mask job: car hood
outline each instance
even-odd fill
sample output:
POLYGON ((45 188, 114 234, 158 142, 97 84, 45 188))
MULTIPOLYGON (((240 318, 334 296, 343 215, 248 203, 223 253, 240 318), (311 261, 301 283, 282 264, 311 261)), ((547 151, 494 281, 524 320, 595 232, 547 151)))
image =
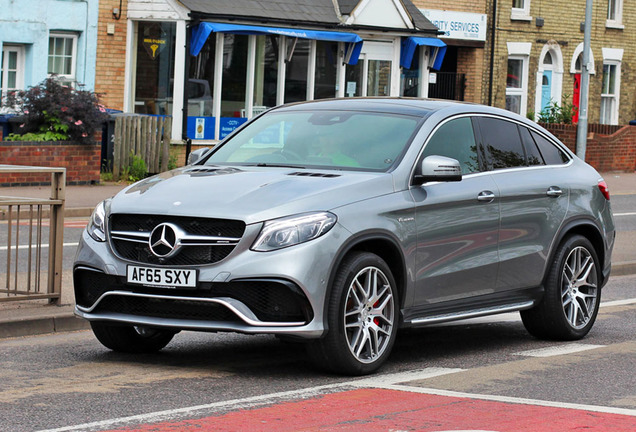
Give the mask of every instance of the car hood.
POLYGON ((224 167, 188 166, 183 168, 163 173, 143 180, 124 189, 113 198, 110 205, 110 213, 167 214, 171 215, 244 220, 248 224, 304 212, 332 210, 343 205, 394 192, 392 174, 345 171, 316 171, 266 167, 224 167))

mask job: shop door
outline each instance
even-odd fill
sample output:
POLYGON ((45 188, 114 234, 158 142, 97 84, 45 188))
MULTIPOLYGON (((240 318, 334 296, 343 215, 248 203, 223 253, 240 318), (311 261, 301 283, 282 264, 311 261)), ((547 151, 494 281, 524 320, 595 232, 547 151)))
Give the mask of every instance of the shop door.
POLYGON ((357 64, 355 65, 347 65, 346 71, 345 94, 346 97, 364 96, 390 96, 393 83, 393 52, 394 44, 391 42, 365 42, 357 64))

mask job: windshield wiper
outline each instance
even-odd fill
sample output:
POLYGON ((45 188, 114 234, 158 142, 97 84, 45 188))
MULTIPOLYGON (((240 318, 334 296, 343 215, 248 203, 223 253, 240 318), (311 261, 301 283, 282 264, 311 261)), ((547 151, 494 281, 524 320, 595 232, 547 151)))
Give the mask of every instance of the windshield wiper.
POLYGON ((291 168, 295 168, 302 169, 306 168, 304 166, 288 164, 274 163, 259 163, 255 164, 252 164, 247 166, 267 167, 274 167, 291 168))

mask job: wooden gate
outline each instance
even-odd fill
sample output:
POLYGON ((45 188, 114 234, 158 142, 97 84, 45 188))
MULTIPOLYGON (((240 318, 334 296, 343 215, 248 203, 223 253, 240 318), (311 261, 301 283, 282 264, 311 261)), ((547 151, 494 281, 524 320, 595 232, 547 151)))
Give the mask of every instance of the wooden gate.
POLYGON ((113 178, 118 180, 125 169, 131 166, 133 155, 142 158, 145 162, 149 173, 158 173, 168 170, 172 117, 151 116, 132 114, 117 117, 115 121, 113 156, 113 178))

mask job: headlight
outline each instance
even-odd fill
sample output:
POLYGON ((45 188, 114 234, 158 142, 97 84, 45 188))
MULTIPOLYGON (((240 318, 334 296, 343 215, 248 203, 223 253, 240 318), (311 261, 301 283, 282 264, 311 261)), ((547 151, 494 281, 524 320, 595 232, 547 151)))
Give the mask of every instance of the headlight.
POLYGON ((88 225, 86 229, 88 234, 95 240, 99 242, 104 242, 106 238, 105 231, 105 200, 97 205, 92 214, 88 225))
POLYGON ((335 224, 337 220, 336 216, 327 212, 321 212, 298 215, 269 221, 266 221, 258 237, 252 246, 252 250, 259 251, 270 251, 291 246, 312 240, 328 232, 335 224))

